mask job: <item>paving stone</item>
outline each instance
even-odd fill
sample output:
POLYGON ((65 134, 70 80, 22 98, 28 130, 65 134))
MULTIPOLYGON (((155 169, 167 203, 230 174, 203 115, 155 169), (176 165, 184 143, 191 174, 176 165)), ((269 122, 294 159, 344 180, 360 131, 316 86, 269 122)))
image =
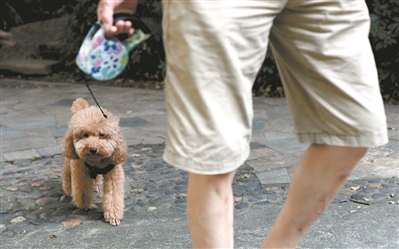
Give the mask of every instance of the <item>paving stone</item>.
POLYGON ((78 216, 83 216, 81 217, 87 216, 89 211, 87 210, 85 210, 77 208, 77 210, 76 208, 73 212, 72 210, 72 214, 78 216))
MULTIPOLYGON (((177 169, 163 162, 161 157, 164 147, 164 139, 158 138, 159 134, 165 135, 166 127, 146 126, 160 123, 162 118, 151 119, 138 116, 124 116, 127 125, 137 125, 138 128, 124 127, 128 132, 132 140, 141 137, 129 146, 129 155, 135 154, 140 156, 131 156, 124 166, 126 177, 126 187, 125 211, 145 213, 149 206, 157 208, 155 214, 162 211, 171 214, 185 214, 186 198, 175 198, 181 194, 186 192, 188 173, 177 169), (129 191, 132 189, 141 189, 141 191, 129 191), (144 124, 140 119, 145 120, 144 124), (146 139, 143 143, 142 138, 146 139)), ((13 161, 0 165, 10 175, 2 176, 2 183, 11 184, 1 188, 11 187, 18 188, 15 192, 4 191, 3 202, 9 195, 14 195, 21 199, 21 208, 2 214, 3 220, 8 223, 16 214, 24 217, 28 220, 22 223, 8 236, 17 237, 23 224, 33 226, 42 229, 56 228, 64 221, 75 217, 86 222, 103 222, 101 202, 96 196, 95 202, 100 207, 92 211, 93 218, 89 218, 88 211, 77 209, 70 203, 72 199, 62 195, 61 178, 52 179, 52 176, 60 176, 64 158, 61 154, 53 155, 50 150, 44 158, 39 158, 32 162, 29 157, 25 160, 13 161), (48 198, 54 200, 50 204, 43 206, 41 211, 34 203, 39 198, 48 198), (28 182, 32 189, 31 193, 24 193, 18 183, 28 182), (26 208, 30 205, 36 209, 26 208), (50 187, 40 190, 39 187, 50 187), (23 174, 15 172, 23 170, 23 174), (17 175, 21 179, 16 179, 17 175)), ((243 198, 242 202, 236 202, 236 208, 246 209, 257 206, 264 206, 284 203, 288 190, 288 185, 292 169, 299 159, 297 153, 300 149, 290 148, 282 153, 294 153, 285 155, 275 149, 282 148, 287 141, 275 142, 275 148, 266 148, 258 133, 257 139, 251 142, 251 154, 258 153, 239 168, 234 179, 245 174, 249 174, 251 178, 245 178, 241 181, 233 181, 233 193, 236 198, 243 198), (262 157, 257 166, 253 160, 262 157), (283 179, 283 183, 277 184, 273 182, 283 179), (275 167, 274 172, 266 171, 275 167), (255 167, 260 170, 255 174, 255 167), (268 185, 261 188, 260 184, 268 185), (263 172, 269 172, 261 177, 263 172), (269 191, 265 190, 270 187, 269 191)), ((277 132, 277 126, 273 127, 267 123, 263 134, 267 135, 267 141, 290 139, 296 139, 294 133, 285 131, 290 127, 281 123, 284 119, 280 120, 271 124, 284 126, 277 132), (275 127, 276 131, 270 130, 275 127)), ((370 182, 361 179, 357 182, 348 182, 347 188, 354 186, 362 186, 358 191, 344 192, 333 201, 346 201, 355 193, 370 199, 371 204, 374 200, 370 195, 375 194, 382 194, 379 189, 374 192, 362 188, 370 182)), ((69 120, 69 107, 73 100, 56 103, 59 99, 46 100, 50 105, 55 103, 62 107, 68 117, 65 121, 60 114, 56 120, 64 120, 64 128, 69 120)), ((378 154, 372 154, 373 158, 387 157, 393 153, 394 145, 390 146, 378 154)), ((54 124, 46 125, 52 136, 62 135, 62 129, 54 124)), ((41 149, 53 148, 57 147, 56 142, 51 146, 44 146, 38 145, 32 146, 43 156, 41 149)), ((58 108, 54 106, 46 111, 50 117, 58 108)), ((387 187, 388 190, 398 186, 397 181, 387 187)), ((79 91, 87 94, 87 90, 83 85, 79 91)), ((381 186, 385 187, 387 180, 383 178, 381 186)), ((6 210, 15 199, 9 199, 13 201, 7 203, 6 210)), ((272 115, 278 116, 278 107, 272 115)), ((34 131, 36 127, 29 127, 30 131, 34 131)), ((259 124, 255 130, 260 130, 261 124, 259 124)), ((32 138, 31 142, 36 141, 32 138)))
POLYGON ((68 106, 68 107, 72 106, 73 101, 77 100, 75 99, 77 98, 68 98, 66 99, 62 99, 51 104, 53 106, 68 106))
POLYGON ((11 224, 14 224, 22 222, 26 220, 24 217, 20 216, 19 216, 15 218, 10 221, 11 224))
POLYGON ((53 216, 61 216, 66 217, 72 213, 72 210, 64 209, 59 209, 61 210, 57 210, 52 213, 53 216))
POLYGON ((248 203, 239 203, 241 204, 236 204, 235 207, 237 209, 246 209, 250 206, 249 205, 248 203))
POLYGON ((278 169, 287 167, 292 166, 296 166, 300 160, 300 157, 292 155, 273 154, 275 155, 273 155, 268 156, 259 158, 251 160, 248 160, 246 163, 256 170, 257 172, 261 172, 273 169, 278 169))
POLYGON ((3 232, 2 236, 6 237, 10 237, 14 236, 14 232, 12 231, 7 231, 3 232))
POLYGON ((39 148, 37 149, 39 153, 42 157, 48 156, 52 156, 58 154, 62 154, 61 147, 57 145, 56 146, 52 146, 43 148, 39 148))
POLYGON ((22 207, 22 203, 18 201, 14 201, 12 202, 11 203, 9 209, 13 211, 17 211, 21 209, 22 207))
POLYGON ((285 183, 289 183, 291 180, 290 176, 288 174, 286 169, 285 168, 281 168, 279 169, 275 169, 273 170, 260 172, 256 173, 256 175, 258 178, 261 184, 272 184, 285 183))
POLYGON ((376 193, 371 196, 374 200, 382 200, 387 199, 388 195, 389 194, 376 193))
POLYGON ((17 130, 15 130, 10 127, 3 125, 1 126, 0 127, 0 131, 2 135, 2 139, 17 138, 29 136, 25 133, 21 132, 17 130))
POLYGON ((280 153, 272 149, 268 148, 266 148, 263 144, 263 148, 261 145, 260 147, 255 149, 253 148, 251 148, 250 155, 248 159, 247 158, 247 162, 252 160, 260 158, 260 162, 258 162, 262 165, 269 160, 271 156, 274 156, 280 154, 280 153))
POLYGON ((133 211, 140 213, 144 212, 145 210, 143 207, 136 205, 133 207, 133 211))
POLYGON ((290 154, 300 156, 306 151, 309 146, 309 144, 299 143, 297 139, 295 138, 292 139, 289 138, 285 139, 278 139, 274 140, 266 141, 266 145, 267 147, 275 150, 278 151, 283 154, 290 154))
POLYGON ((358 193, 356 193, 351 196, 352 199, 353 197, 353 199, 362 201, 369 196, 361 192, 358 193))
POLYGON ((267 122, 267 120, 265 119, 261 119, 255 118, 254 117, 252 126, 252 130, 255 134, 255 132, 259 132, 263 131, 267 122))
POLYGON ((67 130, 67 126, 65 125, 63 126, 49 126, 47 127, 51 132, 53 136, 58 137, 64 137, 65 134, 67 130))
POLYGON ((138 127, 150 126, 154 125, 145 120, 138 117, 134 117, 132 118, 121 118, 119 123, 121 127, 138 127))
POLYGON ((46 221, 43 219, 30 219, 29 222, 30 223, 33 225, 38 226, 44 223, 46 221))
POLYGON ((31 75, 46 75, 51 74, 52 71, 54 67, 61 63, 62 62, 54 60, 32 59, 6 59, 8 60, 3 60, 0 64, 0 69, 5 70, 9 70, 13 72, 16 72, 31 75))
POLYGON ((266 200, 264 201, 256 202, 255 205, 260 206, 266 206, 271 205, 271 202, 270 202, 266 200))
POLYGON ((0 224, 0 233, 4 233, 2 232, 6 231, 7 228, 6 225, 2 224, 0 224))
POLYGON ((37 148, 53 146, 56 145, 56 141, 54 137, 52 136, 29 136, 27 137, 11 139, 6 139, 2 140, 3 144, 3 153, 29 149, 33 148, 37 148))
POLYGON ((48 198, 44 197, 45 198, 38 199, 35 203, 39 206, 44 206, 50 203, 52 201, 48 198))
POLYGON ((34 149, 30 149, 26 150, 19 151, 4 153, 3 156, 7 159, 5 160, 11 161, 19 159, 23 159, 36 158, 40 157, 40 154, 34 149))
POLYGON ((292 139, 297 138, 296 134, 293 132, 286 132, 268 131, 264 131, 263 133, 264 137, 266 140, 267 141, 283 139, 291 138, 292 139))
POLYGON ((98 220, 102 219, 103 215, 100 213, 96 211, 89 211, 88 213, 88 217, 94 220, 98 220))

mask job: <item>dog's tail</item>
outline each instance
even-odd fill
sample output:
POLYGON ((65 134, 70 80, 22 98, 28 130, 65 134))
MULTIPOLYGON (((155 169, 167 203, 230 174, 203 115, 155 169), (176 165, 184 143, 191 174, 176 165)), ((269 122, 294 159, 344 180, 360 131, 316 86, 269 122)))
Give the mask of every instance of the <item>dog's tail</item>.
POLYGON ((75 100, 72 104, 72 106, 70 110, 71 110, 72 115, 73 115, 79 111, 89 107, 89 106, 88 102, 84 99, 83 98, 79 98, 75 100))

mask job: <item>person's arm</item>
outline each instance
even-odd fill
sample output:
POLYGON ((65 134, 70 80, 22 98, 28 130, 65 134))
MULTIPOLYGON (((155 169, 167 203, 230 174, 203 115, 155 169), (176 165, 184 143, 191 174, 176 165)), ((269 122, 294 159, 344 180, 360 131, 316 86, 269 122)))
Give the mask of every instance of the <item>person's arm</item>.
POLYGON ((97 16, 98 20, 102 22, 104 30, 106 35, 111 35, 109 36, 115 35, 121 33, 133 34, 134 30, 130 21, 124 21, 120 20, 113 24, 113 17, 114 13, 123 13, 132 14, 135 12, 138 0, 100 0, 97 10, 97 16))

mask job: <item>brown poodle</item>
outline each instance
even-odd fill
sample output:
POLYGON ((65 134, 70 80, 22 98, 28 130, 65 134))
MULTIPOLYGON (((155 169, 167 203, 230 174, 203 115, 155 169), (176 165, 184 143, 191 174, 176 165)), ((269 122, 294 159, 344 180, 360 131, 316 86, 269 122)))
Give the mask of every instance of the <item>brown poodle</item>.
POLYGON ((86 100, 79 98, 74 101, 71 108, 72 116, 62 146, 62 151, 65 158, 63 170, 63 188, 67 196, 72 196, 74 202, 78 208, 85 209, 92 207, 93 191, 101 191, 102 182, 104 178, 104 191, 102 199, 105 220, 114 226, 119 225, 123 217, 124 201, 124 173, 122 165, 126 160, 127 156, 127 145, 121 134, 119 127, 119 118, 104 110, 108 118, 104 118, 99 108, 94 106, 90 106, 86 100))

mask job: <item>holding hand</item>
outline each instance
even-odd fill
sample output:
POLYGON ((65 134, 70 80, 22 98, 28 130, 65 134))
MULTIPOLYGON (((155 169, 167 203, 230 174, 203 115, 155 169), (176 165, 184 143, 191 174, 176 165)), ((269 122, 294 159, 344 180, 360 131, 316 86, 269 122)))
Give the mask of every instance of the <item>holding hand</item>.
POLYGON ((132 14, 135 12, 138 0, 100 0, 97 10, 97 16, 98 20, 102 22, 105 34, 111 36, 122 33, 126 33, 130 35, 134 34, 134 30, 130 21, 126 21, 120 20, 113 24, 113 15, 116 13, 123 13, 132 14))

